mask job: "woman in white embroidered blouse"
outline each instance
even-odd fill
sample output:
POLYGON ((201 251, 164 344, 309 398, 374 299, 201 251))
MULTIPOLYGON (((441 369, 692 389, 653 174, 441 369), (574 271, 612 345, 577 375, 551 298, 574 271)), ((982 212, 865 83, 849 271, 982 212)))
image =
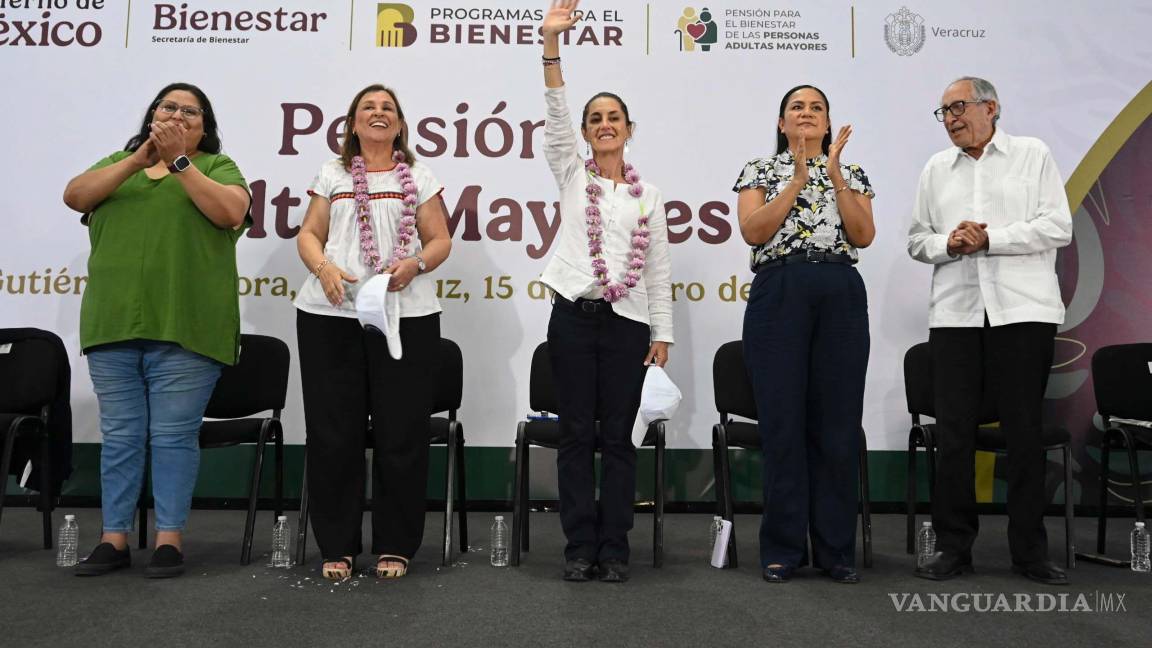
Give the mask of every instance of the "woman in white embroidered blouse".
POLYGON ((640 179, 637 171, 624 160, 625 146, 634 129, 625 103, 613 93, 600 92, 585 104, 579 130, 592 156, 583 161, 568 110, 559 58, 559 36, 579 21, 578 0, 555 0, 542 23, 546 95, 545 154, 560 190, 561 228, 558 245, 541 278, 555 293, 548 333, 561 436, 557 459, 561 519, 566 538, 564 579, 583 582, 598 573, 601 581, 620 582, 628 579, 629 549, 627 535, 633 524, 636 454, 630 435, 638 409, 646 366, 666 364, 672 337, 671 286, 666 217, 660 190, 640 179), (595 500, 594 454, 598 446, 602 454, 599 506, 595 500))
POLYGON ((308 447, 307 474, 312 525, 324 559, 323 576, 337 580, 350 577, 355 556, 360 552, 365 438, 371 416, 375 467, 372 531, 372 545, 378 577, 401 577, 422 540, 428 459, 428 422, 433 407, 440 341, 439 304, 430 273, 446 259, 452 247, 438 181, 422 163, 416 162, 407 145, 407 124, 395 93, 381 84, 362 89, 350 104, 341 158, 325 162, 309 190, 311 200, 297 239, 300 257, 311 274, 296 297, 299 355, 308 447), (360 327, 353 292, 378 274, 389 274, 388 290, 398 294, 400 349, 390 349, 387 337, 360 327))

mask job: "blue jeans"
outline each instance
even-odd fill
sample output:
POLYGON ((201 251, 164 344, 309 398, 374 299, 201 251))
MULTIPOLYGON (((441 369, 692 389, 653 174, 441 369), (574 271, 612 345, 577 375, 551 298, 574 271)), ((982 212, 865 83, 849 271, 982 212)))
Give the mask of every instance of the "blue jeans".
POLYGON ((205 410, 222 368, 220 363, 171 343, 141 340, 97 346, 87 352, 90 375, 98 399, 103 443, 101 454, 101 475, 103 526, 104 532, 123 533, 132 531, 135 507, 142 488, 146 448, 150 443, 152 455, 152 481, 156 515, 156 529, 160 531, 181 531, 186 524, 199 466, 198 436, 205 410))

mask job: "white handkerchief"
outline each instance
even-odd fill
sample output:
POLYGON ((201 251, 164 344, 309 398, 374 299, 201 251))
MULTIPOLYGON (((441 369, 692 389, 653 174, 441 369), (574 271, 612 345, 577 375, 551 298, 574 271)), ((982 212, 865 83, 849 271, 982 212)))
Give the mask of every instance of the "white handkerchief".
POLYGON ((399 292, 388 291, 391 274, 380 274, 371 278, 360 287, 354 300, 358 318, 363 327, 369 331, 382 334, 386 337, 389 354, 395 359, 402 358, 402 349, 399 329, 400 317, 399 292))
POLYGON ((682 396, 680 391, 667 374, 664 369, 656 365, 650 365, 646 371, 645 378, 642 389, 641 403, 634 426, 632 435, 634 446, 640 447, 646 435, 648 424, 660 420, 669 420, 675 415, 682 396))

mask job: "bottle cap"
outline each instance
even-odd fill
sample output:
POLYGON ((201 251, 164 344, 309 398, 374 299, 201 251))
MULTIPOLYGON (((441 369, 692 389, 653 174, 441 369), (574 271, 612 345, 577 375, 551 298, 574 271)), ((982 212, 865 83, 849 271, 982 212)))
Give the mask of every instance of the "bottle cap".
POLYGON ((722 516, 718 515, 715 515, 713 519, 715 521, 717 521, 722 520, 722 516))
POLYGON ((76 516, 72 514, 68 514, 64 516, 66 521, 74 521, 76 516))
POLYGON ((496 521, 502 521, 504 520, 504 516, 502 515, 498 515, 494 517, 496 521))
POLYGON ((922 527, 931 527, 932 525, 933 524, 929 521, 925 521, 922 523, 922 527))
POLYGON ((1139 521, 1135 523, 1135 527, 1139 529, 1139 528, 1143 528, 1145 527, 1145 523, 1139 521))
POLYGON ((277 517, 278 522, 279 521, 287 521, 287 516, 285 515, 281 515, 277 517))

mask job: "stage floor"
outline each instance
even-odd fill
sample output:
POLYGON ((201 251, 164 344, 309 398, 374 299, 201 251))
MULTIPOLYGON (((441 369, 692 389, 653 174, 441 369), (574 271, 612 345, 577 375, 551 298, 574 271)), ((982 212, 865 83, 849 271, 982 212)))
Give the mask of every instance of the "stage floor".
MULTIPOLYGON (((186 547, 188 574, 173 580, 147 580, 142 575, 151 550, 133 551, 134 568, 98 578, 78 578, 54 566, 54 553, 39 548, 39 515, 29 508, 7 508, 0 526, 0 644, 7 646, 248 646, 564 646, 865 645, 885 646, 1074 645, 1147 646, 1152 639, 1152 576, 1083 562, 1070 572, 1071 586, 1050 588, 1011 574, 1004 516, 984 516, 974 558, 977 574, 940 584, 912 577, 913 557, 904 553, 903 516, 874 515, 874 567, 860 570, 864 582, 854 586, 837 585, 812 570, 802 570, 790 584, 774 585, 761 581, 757 557, 758 516, 738 516, 740 568, 720 571, 709 567, 707 539, 711 515, 667 515, 665 526, 665 566, 651 568, 651 515, 638 514, 632 540, 632 580, 624 585, 561 582, 563 538, 556 513, 532 515, 532 547, 519 568, 492 568, 488 563, 488 529, 494 514, 476 512, 469 517, 473 553, 462 554, 451 567, 440 567, 441 513, 429 513, 424 544, 405 578, 384 582, 364 574, 338 585, 320 579, 318 550, 310 545, 308 563, 288 570, 266 568, 271 534, 271 513, 261 512, 251 566, 239 565, 243 511, 193 511, 186 547), (1022 603, 1036 609, 1052 604, 1070 611, 1020 611, 1022 603), (976 611, 1005 603, 1017 611, 976 611)), ((99 510, 78 509, 82 555, 92 548, 99 525, 99 510)), ((1127 555, 1128 519, 1111 520, 1110 554, 1127 555)), ((1054 559, 1063 564, 1063 521, 1047 519, 1054 559)), ((1078 520, 1077 537, 1082 548, 1094 543, 1094 520, 1078 520)), ((371 557, 364 554, 358 567, 370 565, 371 557)))

